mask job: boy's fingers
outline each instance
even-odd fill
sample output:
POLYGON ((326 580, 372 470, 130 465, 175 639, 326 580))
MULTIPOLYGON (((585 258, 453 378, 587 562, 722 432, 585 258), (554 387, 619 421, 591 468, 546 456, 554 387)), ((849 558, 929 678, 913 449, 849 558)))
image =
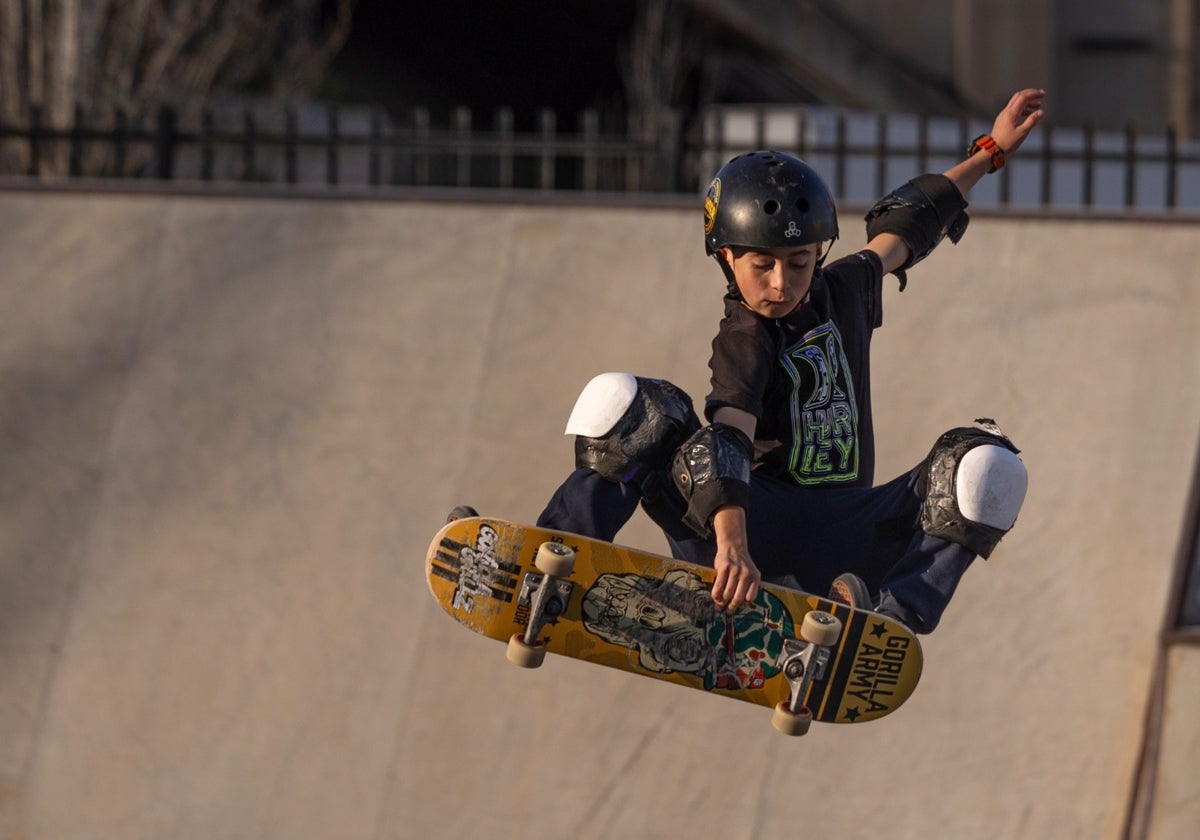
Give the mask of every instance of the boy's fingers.
POLYGON ((726 602, 725 593, 728 575, 727 568, 718 569, 712 592, 712 598, 718 607, 724 608, 726 602))
POLYGON ((744 603, 749 606, 756 593, 760 577, 756 570, 748 570, 745 579, 745 586, 743 591, 744 603))
POLYGON ((729 598, 729 609, 734 610, 747 606, 753 602, 758 592, 758 582, 757 577, 754 573, 746 570, 738 578, 729 598))
POLYGON ((720 608, 732 610, 739 606, 739 594, 740 584, 737 574, 724 571, 718 574, 718 578, 713 591, 713 600, 720 608))
POLYGON ((751 584, 747 579, 743 578, 738 587, 734 605, 737 610, 749 604, 749 591, 751 584))

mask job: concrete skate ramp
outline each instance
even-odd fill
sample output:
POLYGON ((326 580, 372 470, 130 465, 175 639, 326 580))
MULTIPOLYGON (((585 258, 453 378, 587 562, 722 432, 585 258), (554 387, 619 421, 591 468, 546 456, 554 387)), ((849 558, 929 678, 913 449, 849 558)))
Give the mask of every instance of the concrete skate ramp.
MULTIPOLYGON (((489 513, 531 521, 573 461, 561 427, 579 389, 597 371, 622 370, 670 378, 702 400, 723 282, 699 245, 699 209, 97 195, 7 191, 0 205, 0 838, 249 838, 1118 837, 1126 816, 1149 683, 1195 451, 1200 403, 1200 238, 1190 225, 977 217, 960 246, 944 246, 914 273, 903 296, 888 281, 885 322, 874 347, 880 480, 909 468, 946 427, 992 415, 1023 448, 1033 482, 1019 524, 990 562, 971 569, 926 652, 926 672, 914 699, 889 719, 856 727, 819 726, 803 740, 776 735, 765 710, 554 657, 535 673, 508 666, 501 646, 459 628, 429 599, 421 565, 426 546, 451 506, 466 501, 489 513)), ((1172 752, 1172 802, 1196 803, 1198 759, 1172 752)), ((664 541, 640 514, 620 540, 660 550, 664 541)), ((847 212, 841 251, 862 243, 855 214, 847 212)))

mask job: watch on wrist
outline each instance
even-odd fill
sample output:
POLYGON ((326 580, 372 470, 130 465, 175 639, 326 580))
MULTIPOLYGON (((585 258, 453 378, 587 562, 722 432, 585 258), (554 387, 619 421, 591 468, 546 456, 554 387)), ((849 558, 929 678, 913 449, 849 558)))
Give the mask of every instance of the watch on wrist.
POLYGON ((967 156, 970 157, 981 150, 988 152, 991 157, 991 166, 989 173, 995 172, 1005 165, 1005 152, 995 141, 991 136, 985 133, 980 135, 973 140, 967 151, 967 156))

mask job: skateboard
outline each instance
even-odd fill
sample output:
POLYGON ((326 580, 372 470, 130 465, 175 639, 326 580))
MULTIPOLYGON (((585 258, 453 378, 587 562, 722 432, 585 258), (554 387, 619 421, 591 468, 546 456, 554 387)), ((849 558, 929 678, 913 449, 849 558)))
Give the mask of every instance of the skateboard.
POLYGON ((427 582, 435 599, 456 621, 477 633, 507 643, 507 659, 524 668, 541 666, 547 651, 774 709, 772 719, 775 729, 794 736, 806 733, 812 721, 845 724, 875 720, 896 710, 914 692, 924 663, 920 643, 910 630, 890 618, 796 590, 764 583, 753 603, 733 613, 718 611, 709 595, 716 575, 712 569, 585 537, 481 516, 450 521, 434 536, 426 557, 427 582))

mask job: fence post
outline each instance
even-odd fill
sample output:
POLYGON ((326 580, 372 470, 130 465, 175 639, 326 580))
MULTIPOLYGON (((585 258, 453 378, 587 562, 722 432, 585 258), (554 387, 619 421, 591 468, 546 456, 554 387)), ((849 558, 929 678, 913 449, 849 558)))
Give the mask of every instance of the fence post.
POLYGON ((1001 205, 1006 207, 1011 204, 1011 185, 1013 169, 1013 165, 1010 163, 1002 168, 997 174, 999 175, 999 201, 1001 205))
POLYGON ((642 120, 639 113, 631 109, 626 112, 626 123, 625 138, 627 151, 625 157, 625 191, 630 193, 638 191, 641 187, 642 153, 642 120))
POLYGON ((428 149, 431 119, 429 109, 422 107, 415 107, 413 111, 414 144, 417 149, 413 159, 414 173, 414 180, 417 186, 425 186, 429 185, 431 164, 428 149))
POLYGON ((835 157, 834 166, 835 175, 834 182, 834 196, 838 199, 845 199, 847 158, 847 131, 845 113, 838 112, 835 123, 834 153, 835 157))
POLYGON ((456 136, 455 151, 455 181, 457 187, 471 187, 472 141, 471 137, 472 121, 472 113, 470 107, 460 106, 455 108, 453 116, 456 136))
POLYGON ((1135 202, 1136 186, 1136 173, 1137 161, 1136 157, 1137 131, 1135 126, 1131 121, 1126 128, 1125 168, 1124 191, 1124 203, 1127 208, 1132 208, 1135 202))
POLYGON ((918 173, 924 173, 929 171, 929 156, 930 152, 929 141, 929 131, 930 117, 926 112, 919 116, 918 125, 917 156, 917 169, 918 173))
POLYGON ((664 190, 674 192, 682 190, 683 180, 682 162, 684 158, 683 145, 683 117, 681 111, 677 108, 671 108, 666 112, 667 122, 667 128, 662 139, 663 146, 661 163, 663 172, 661 180, 661 186, 664 190))
POLYGON ((169 180, 173 177, 174 163, 174 156, 177 139, 176 134, 176 123, 177 119, 175 111, 169 106, 164 105, 158 110, 156 139, 155 143, 157 162, 157 169, 156 178, 163 180, 169 180))
POLYGON ((30 109, 29 154, 29 167, 28 174, 34 176, 41 176, 41 143, 43 138, 42 125, 42 107, 34 105, 30 109))
POLYGON ((1084 124, 1084 138, 1083 161, 1084 166, 1083 177, 1083 198, 1082 203, 1084 207, 1090 209, 1093 204, 1093 184, 1095 155, 1094 154, 1094 127, 1089 123, 1084 124))
POLYGON ((380 112, 376 109, 372 109, 370 113, 369 142, 369 171, 368 178, 371 186, 379 186, 381 181, 380 147, 382 131, 382 123, 380 112))
POLYGON ((541 138, 541 147, 539 181, 539 189, 544 190, 553 190, 555 185, 555 158, 553 153, 556 128, 556 115, 551 109, 541 109, 538 113, 538 121, 541 138))
POLYGON ((327 185, 336 186, 339 182, 339 164, 338 151, 339 129, 339 111, 337 107, 331 105, 328 110, 328 133, 326 149, 327 167, 327 185))
POLYGON ((876 142, 876 181, 874 195, 884 195, 887 189, 887 161, 888 149, 887 145, 888 125, 888 116, 886 112, 880 112, 877 117, 876 142))
POLYGON ((1052 142, 1053 132, 1053 125, 1045 125, 1042 130, 1041 181, 1041 193, 1040 198, 1042 207, 1049 207, 1052 201, 1053 146, 1052 142))
POLYGON ((241 180, 246 181, 251 181, 259 179, 256 170, 256 142, 257 128, 255 119, 250 109, 246 107, 243 111, 243 127, 242 150, 243 166, 241 180))
POLYGON ((496 122, 498 137, 497 170, 497 180, 500 187, 506 189, 512 189, 514 179, 513 138, 515 117, 511 107, 500 107, 496 113, 496 122))
POLYGON ((1175 209, 1177 204, 1177 143, 1177 133, 1175 125, 1169 125, 1167 129, 1166 144, 1166 177, 1167 181, 1166 188, 1167 204, 1168 208, 1175 209))
POLYGON ((201 128, 199 137, 201 160, 201 181, 212 181, 214 166, 213 136, 215 132, 215 118, 211 108, 204 108, 201 117, 201 128))
POLYGON ((70 137, 70 143, 68 163, 68 174, 72 177, 79 177, 82 173, 82 156, 84 111, 81 105, 76 103, 73 109, 73 124, 70 137))
POLYGON ((297 115, 294 103, 289 102, 285 109, 285 128, 284 147, 285 179, 288 184, 295 184, 297 180, 297 115))
POLYGON ((595 108, 586 108, 579 117, 583 132, 584 146, 582 154, 582 187, 584 191, 595 192, 598 188, 598 172, 597 153, 599 133, 599 115, 595 108))
POLYGON ((126 114, 122 108, 116 107, 114 114, 114 151, 113 174, 117 177, 125 177, 126 130, 126 114))
MULTIPOLYGON (((715 152, 715 159, 703 174, 701 181, 704 186, 708 186, 708 180, 726 161, 726 131, 727 127, 725 111, 717 111, 714 116, 715 124, 714 136, 715 152)), ((702 160, 702 165, 708 162, 702 160)))

